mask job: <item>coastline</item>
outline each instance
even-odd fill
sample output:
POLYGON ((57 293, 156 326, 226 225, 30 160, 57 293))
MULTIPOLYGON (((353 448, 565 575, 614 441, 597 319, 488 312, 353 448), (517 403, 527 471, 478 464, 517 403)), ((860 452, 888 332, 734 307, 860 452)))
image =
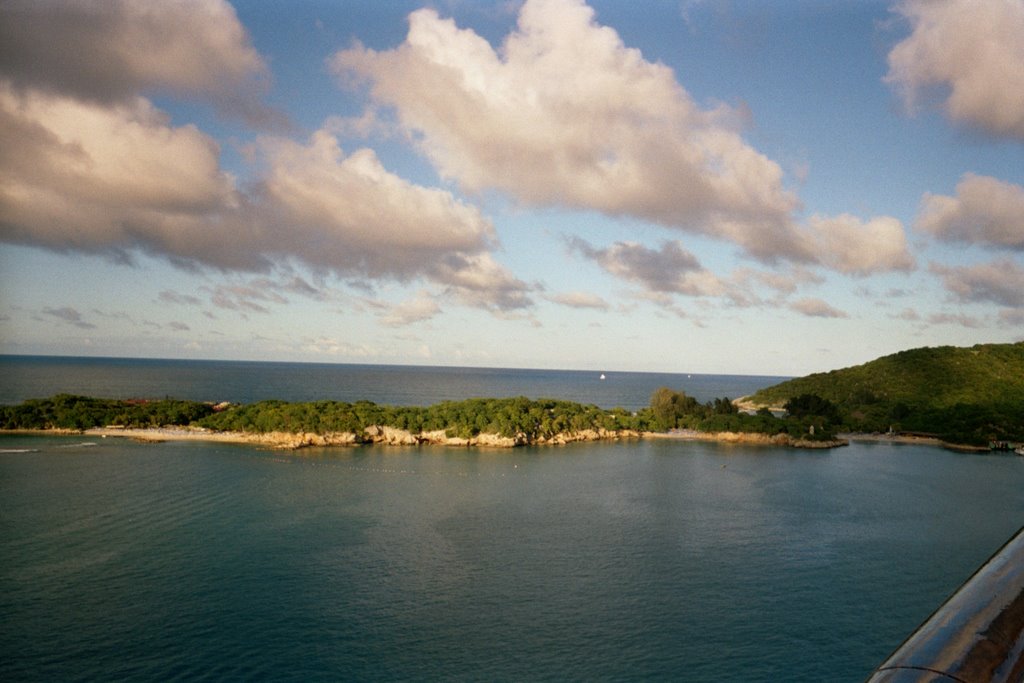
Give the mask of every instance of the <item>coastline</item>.
POLYGON ((643 432, 644 438, 702 441, 750 445, 767 445, 809 449, 827 449, 849 445, 849 441, 845 438, 839 438, 828 440, 812 440, 795 438, 788 434, 777 434, 773 435, 753 432, 702 432, 694 430, 674 430, 667 432, 643 432))
POLYGON ((947 442, 934 437, 895 434, 855 433, 845 433, 837 436, 850 441, 894 443, 910 445, 924 445, 935 446, 959 452, 977 453, 990 452, 990 448, 947 442))
POLYGON ((965 453, 985 453, 991 450, 985 447, 951 443, 934 437, 881 433, 840 433, 832 440, 812 440, 795 438, 787 434, 770 434, 750 432, 704 432, 687 429, 676 429, 665 432, 622 430, 585 430, 555 434, 551 437, 532 440, 521 434, 511 438, 487 432, 470 438, 450 437, 442 430, 414 434, 406 430, 383 426, 370 426, 361 436, 351 432, 314 433, 310 432, 256 432, 216 431, 201 427, 173 426, 154 428, 135 428, 109 426, 80 430, 64 428, 42 429, 0 429, 0 435, 83 436, 97 438, 127 438, 142 442, 195 441, 254 445, 283 450, 296 450, 308 447, 402 446, 435 445, 466 448, 475 447, 508 449, 526 446, 551 446, 571 443, 639 439, 698 441, 732 444, 777 446, 805 449, 827 449, 845 446, 852 442, 872 442, 932 446, 965 453))
POLYGON ((195 427, 132 428, 110 427, 84 429, 0 430, 0 434, 74 435, 101 438, 129 438, 141 442, 196 441, 255 445, 284 450, 296 450, 308 447, 379 445, 399 446, 438 445, 453 447, 513 448, 532 445, 563 445, 576 442, 608 441, 626 439, 663 439, 820 449, 849 445, 846 439, 815 441, 793 438, 786 434, 771 435, 758 433, 702 432, 692 430, 674 430, 670 432, 586 430, 556 434, 549 438, 530 440, 523 435, 512 437, 483 433, 471 438, 448 437, 443 430, 413 434, 407 431, 390 427, 374 426, 367 428, 361 438, 351 432, 341 432, 321 434, 305 432, 224 432, 195 427))

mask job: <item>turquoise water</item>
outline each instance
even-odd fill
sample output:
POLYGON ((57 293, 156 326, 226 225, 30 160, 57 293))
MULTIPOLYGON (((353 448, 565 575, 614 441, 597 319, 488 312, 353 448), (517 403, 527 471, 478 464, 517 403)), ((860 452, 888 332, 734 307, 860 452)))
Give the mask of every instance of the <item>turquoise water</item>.
MULTIPOLYGON (((931 447, 865 444, 821 452, 667 441, 633 441, 505 451, 424 447, 327 449, 286 453, 233 445, 0 435, 0 681, 329 680, 518 680, 860 681, 1024 522, 1024 457, 956 454, 931 447)), ((378 367, 6 358, 0 388, 6 398, 39 388, 38 396, 67 391, 99 395, 188 395, 219 387, 244 397, 283 389, 295 400, 378 391, 382 402, 416 402, 442 387, 456 399, 508 382, 518 394, 569 397, 602 405, 629 405, 608 388, 614 379, 638 396, 664 383, 710 398, 767 382, 765 378, 608 375, 604 383, 583 372, 385 368, 378 367)))
POLYGON ((823 453, 668 441, 628 442, 513 451, 360 448, 285 453, 214 444, 145 444, 113 439, 2 437, 0 441, 0 679, 9 680, 546 680, 859 681, 1017 528, 1024 517, 1024 462, 1012 456, 967 456, 924 447, 861 445, 823 453))

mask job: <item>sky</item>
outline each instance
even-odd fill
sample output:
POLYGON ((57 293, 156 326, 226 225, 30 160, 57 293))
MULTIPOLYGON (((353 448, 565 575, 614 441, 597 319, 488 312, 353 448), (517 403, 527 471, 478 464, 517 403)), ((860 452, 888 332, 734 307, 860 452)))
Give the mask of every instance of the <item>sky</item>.
POLYGON ((786 375, 832 370, 913 347, 1015 342, 1024 339, 1024 0, 789 1, 711 0, 340 1, 179 0, 8 0, 0 5, 0 353, 786 375))

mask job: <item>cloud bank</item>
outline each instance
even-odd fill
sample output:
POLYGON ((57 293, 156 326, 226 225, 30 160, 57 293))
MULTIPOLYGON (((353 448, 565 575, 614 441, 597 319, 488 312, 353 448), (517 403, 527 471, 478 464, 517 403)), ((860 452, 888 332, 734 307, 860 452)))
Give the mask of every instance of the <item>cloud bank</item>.
POLYGON ((909 108, 913 109, 920 100, 938 99, 947 116, 955 122, 995 134, 1024 141, 1024 4, 1018 0, 904 0, 895 7, 911 24, 912 34, 892 49, 888 56, 889 70, 885 80, 895 88, 909 108))
MULTIPOLYGON (((490 256, 497 242, 492 224, 474 207, 456 199, 449 191, 416 185, 386 170, 372 150, 362 148, 346 154, 327 128, 314 132, 305 143, 266 133, 255 143, 256 177, 244 187, 220 167, 218 142, 192 125, 177 126, 143 94, 152 91, 195 97, 260 127, 273 122, 273 113, 260 102, 268 71, 230 5, 222 0, 199 0, 153 3, 125 0, 98 3, 13 0, 0 6, 0 240, 56 250, 107 254, 128 262, 136 251, 164 257, 185 268, 209 267, 226 271, 266 272, 292 261, 338 276, 402 281, 426 278, 466 304, 501 312, 529 307, 531 286, 519 280, 490 256)), ((238 308, 240 299, 221 293, 220 302, 238 308)))

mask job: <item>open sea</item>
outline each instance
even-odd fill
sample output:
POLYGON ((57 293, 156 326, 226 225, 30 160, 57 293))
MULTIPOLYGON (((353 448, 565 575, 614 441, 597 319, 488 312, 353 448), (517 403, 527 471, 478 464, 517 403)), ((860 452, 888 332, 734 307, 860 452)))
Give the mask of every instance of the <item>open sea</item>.
MULTIPOLYGON (((580 444, 512 450, 360 447, 280 452, 242 445, 187 443, 141 444, 128 439, 6 435, 0 437, 0 681, 395 681, 861 681, 1024 523, 1024 459, 1013 455, 967 455, 926 447, 866 442, 824 452, 664 440, 580 444)), ((659 385, 683 390, 701 400, 746 394, 781 378, 702 375, 564 371, 20 357, 0 356, 0 404, 63 392, 115 397, 172 397, 249 402, 264 398, 357 400, 424 405, 447 399, 517 395, 562 398, 609 407, 641 407, 659 385)))

